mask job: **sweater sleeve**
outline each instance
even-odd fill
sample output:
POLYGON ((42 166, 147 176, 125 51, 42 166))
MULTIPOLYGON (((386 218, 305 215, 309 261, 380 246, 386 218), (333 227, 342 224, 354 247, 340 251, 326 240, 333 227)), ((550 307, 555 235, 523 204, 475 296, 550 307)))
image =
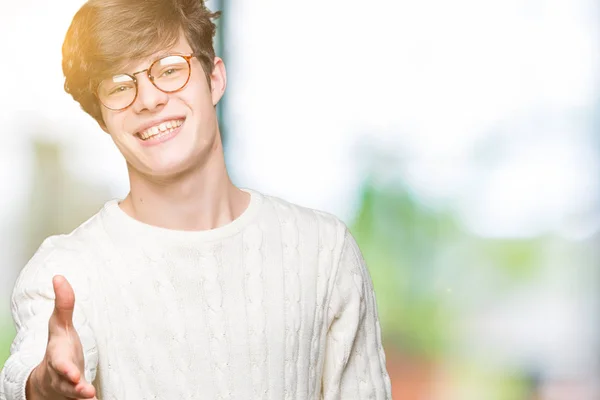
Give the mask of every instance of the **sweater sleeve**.
POLYGON ((322 380, 323 400, 344 399, 369 399, 384 400, 391 399, 391 383, 386 368, 386 362, 382 342, 375 295, 370 275, 359 248, 354 238, 346 228, 345 238, 328 309, 330 323, 326 338, 325 356, 322 380))
POLYGON ((87 279, 80 266, 76 265, 72 257, 64 257, 64 251, 54 248, 50 237, 41 246, 19 275, 12 293, 11 310, 16 329, 16 336, 10 348, 10 355, 0 374, 0 400, 25 400, 25 386, 31 371, 43 360, 48 339, 48 323, 54 307, 54 293, 52 285, 53 276, 59 274, 65 276, 73 288, 75 295, 75 307, 73 315, 73 323, 81 340, 85 361, 85 378, 90 383, 95 379, 98 357, 94 336, 87 318, 83 311, 84 305, 89 299, 89 287, 87 279))

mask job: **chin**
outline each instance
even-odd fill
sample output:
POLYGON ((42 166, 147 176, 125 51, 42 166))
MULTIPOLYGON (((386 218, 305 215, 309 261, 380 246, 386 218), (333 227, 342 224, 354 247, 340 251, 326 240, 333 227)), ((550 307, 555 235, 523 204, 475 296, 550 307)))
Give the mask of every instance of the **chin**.
POLYGON ((176 177, 192 169, 193 165, 189 160, 179 160, 167 164, 163 163, 149 166, 143 169, 148 172, 145 175, 158 178, 169 178, 176 177))

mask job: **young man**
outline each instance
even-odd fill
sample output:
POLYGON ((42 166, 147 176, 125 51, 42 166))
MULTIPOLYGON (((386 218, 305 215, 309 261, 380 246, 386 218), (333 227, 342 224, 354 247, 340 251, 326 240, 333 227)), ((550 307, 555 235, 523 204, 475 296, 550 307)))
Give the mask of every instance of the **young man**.
POLYGON ((215 32, 213 17, 201 0, 90 0, 76 13, 63 45, 63 68, 66 78, 65 88, 111 137, 127 161, 131 189, 125 199, 109 201, 99 212, 70 234, 48 237, 22 271, 16 283, 11 306, 18 334, 0 378, 0 400, 73 399, 129 400, 157 399, 390 399, 391 393, 371 279, 357 244, 345 225, 336 217, 248 189, 237 189, 228 178, 215 109, 227 86, 224 62, 213 54, 212 40, 215 32))

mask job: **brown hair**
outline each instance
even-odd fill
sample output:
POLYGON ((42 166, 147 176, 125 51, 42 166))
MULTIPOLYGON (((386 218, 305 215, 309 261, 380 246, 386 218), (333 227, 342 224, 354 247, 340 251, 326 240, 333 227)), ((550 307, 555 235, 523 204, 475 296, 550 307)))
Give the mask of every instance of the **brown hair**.
POLYGON ((97 86, 102 78, 120 72, 130 63, 147 57, 156 52, 174 46, 180 37, 180 33, 184 34, 192 49, 198 56, 210 85, 209 77, 213 70, 215 53, 213 43, 216 27, 212 20, 220 17, 220 12, 212 13, 205 5, 203 0, 89 0, 79 10, 74 17, 66 35, 62 50, 63 59, 62 66, 65 77, 65 91, 81 104, 81 108, 101 124, 102 120, 99 102, 95 93, 97 86))

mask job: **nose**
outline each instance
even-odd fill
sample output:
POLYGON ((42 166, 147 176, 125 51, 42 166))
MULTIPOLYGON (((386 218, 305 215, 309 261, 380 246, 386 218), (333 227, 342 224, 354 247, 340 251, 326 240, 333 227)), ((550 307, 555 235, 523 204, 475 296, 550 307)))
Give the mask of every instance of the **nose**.
POLYGON ((169 98, 168 94, 163 92, 155 87, 146 74, 139 74, 137 77, 137 89, 138 91, 136 100, 132 106, 137 114, 146 111, 153 112, 160 109, 168 102, 169 98))

